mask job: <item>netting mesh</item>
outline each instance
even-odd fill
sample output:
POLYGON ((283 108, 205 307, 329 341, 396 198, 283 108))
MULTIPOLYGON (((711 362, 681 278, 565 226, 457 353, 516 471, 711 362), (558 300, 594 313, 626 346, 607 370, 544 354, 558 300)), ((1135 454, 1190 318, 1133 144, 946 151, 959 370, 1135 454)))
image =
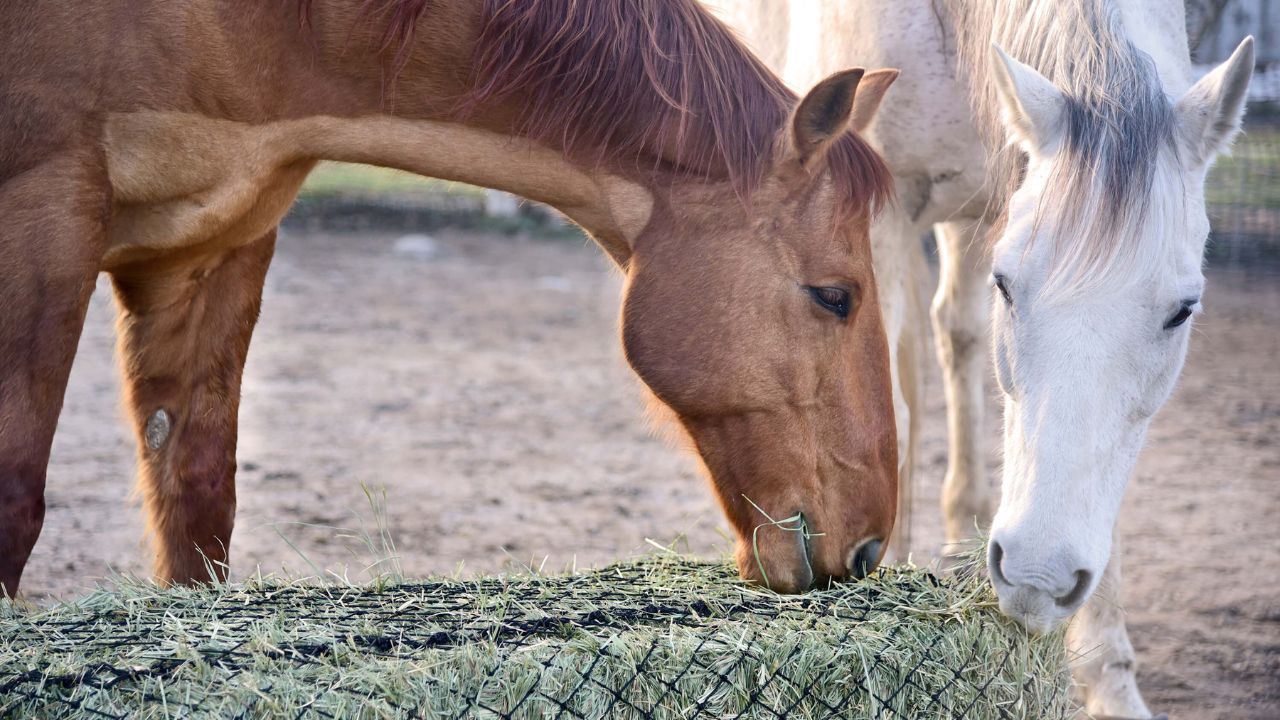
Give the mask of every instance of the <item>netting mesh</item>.
POLYGON ((1060 637, 1028 638, 997 614, 980 577, 943 580, 917 569, 882 571, 871 581, 796 597, 782 597, 740 584, 728 566, 653 558, 574 576, 396 583, 367 587, 261 583, 208 590, 164 590, 138 584, 42 612, 9 608, 0 623, 0 714, 16 717, 125 717, 183 715, 228 717, 655 718, 1064 718, 1072 710, 1060 637))

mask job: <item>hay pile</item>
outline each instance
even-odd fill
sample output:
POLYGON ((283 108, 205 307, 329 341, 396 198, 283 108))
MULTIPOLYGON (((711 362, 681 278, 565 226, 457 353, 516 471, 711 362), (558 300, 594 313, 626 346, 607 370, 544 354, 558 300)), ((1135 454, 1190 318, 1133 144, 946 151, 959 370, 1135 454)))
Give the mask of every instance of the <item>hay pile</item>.
POLYGON ((654 718, 1058 718, 1072 710, 1061 637, 1029 638, 997 614, 992 596, 980 576, 942 580, 919 569, 889 569, 862 583, 787 598, 741 584, 730 567, 670 557, 651 557, 580 575, 396 582, 357 587, 268 580, 206 589, 163 589, 135 583, 42 611, 0 604, 0 716, 55 718, 180 716, 381 718, 385 717, 654 718))

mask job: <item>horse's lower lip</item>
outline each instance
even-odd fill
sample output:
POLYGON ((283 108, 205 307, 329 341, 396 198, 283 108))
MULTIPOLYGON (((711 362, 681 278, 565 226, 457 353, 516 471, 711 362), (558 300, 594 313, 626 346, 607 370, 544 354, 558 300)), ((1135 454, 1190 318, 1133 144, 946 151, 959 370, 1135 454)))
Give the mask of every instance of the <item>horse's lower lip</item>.
POLYGON ((1052 630, 1068 613, 1062 612, 1050 595, 1026 586, 1013 587, 1008 585, 1003 588, 996 586, 1000 612, 1015 621, 1033 634, 1043 634, 1052 630))

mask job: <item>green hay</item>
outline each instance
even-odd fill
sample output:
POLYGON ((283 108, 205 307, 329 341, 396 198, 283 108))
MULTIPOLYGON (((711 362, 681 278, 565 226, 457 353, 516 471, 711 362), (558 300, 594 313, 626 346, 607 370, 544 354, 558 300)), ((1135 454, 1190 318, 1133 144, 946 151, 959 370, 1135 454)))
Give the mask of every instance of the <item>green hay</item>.
POLYGON ((319 585, 270 579, 203 589, 163 589, 135 582, 45 610, 0 603, 0 717, 393 717, 778 718, 1063 718, 1073 711, 1061 634, 1032 639, 998 614, 986 582, 976 574, 942 580, 916 567, 883 570, 865 582, 786 598, 740 583, 731 567, 659 555, 576 575, 380 583, 367 586, 319 585))

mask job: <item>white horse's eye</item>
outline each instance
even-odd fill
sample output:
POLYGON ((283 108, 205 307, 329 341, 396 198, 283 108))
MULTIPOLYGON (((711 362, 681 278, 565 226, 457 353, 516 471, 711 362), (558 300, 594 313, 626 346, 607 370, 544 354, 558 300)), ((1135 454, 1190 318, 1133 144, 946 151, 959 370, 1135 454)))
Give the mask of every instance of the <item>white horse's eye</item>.
POLYGON ((995 286, 1001 294, 1006 304, 1011 306, 1013 303, 1010 293, 1007 287, 1005 276, 998 273, 993 275, 993 281, 995 286))
POLYGON ((1190 318, 1193 313, 1193 308, 1198 301, 1185 301, 1180 308, 1164 325, 1164 330, 1170 330, 1178 327, 1182 325, 1190 318))

